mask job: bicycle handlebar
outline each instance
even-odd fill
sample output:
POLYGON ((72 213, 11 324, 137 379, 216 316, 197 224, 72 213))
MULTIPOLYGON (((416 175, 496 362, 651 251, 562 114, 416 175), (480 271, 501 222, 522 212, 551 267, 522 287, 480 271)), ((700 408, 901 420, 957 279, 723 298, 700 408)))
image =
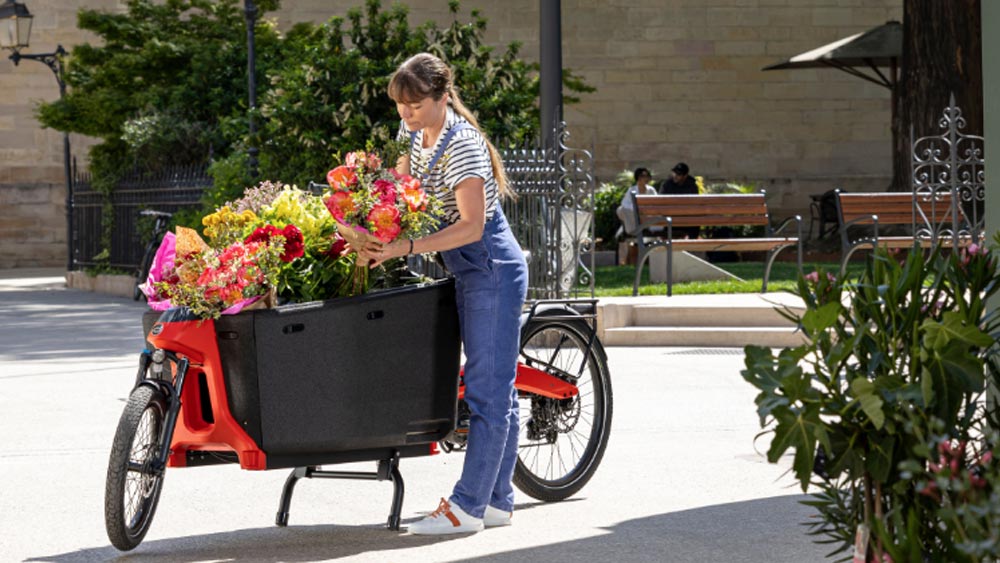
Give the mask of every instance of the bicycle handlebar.
POLYGON ((147 216, 166 217, 172 217, 173 213, 146 209, 148 210, 143 210, 138 213, 141 215, 147 216))

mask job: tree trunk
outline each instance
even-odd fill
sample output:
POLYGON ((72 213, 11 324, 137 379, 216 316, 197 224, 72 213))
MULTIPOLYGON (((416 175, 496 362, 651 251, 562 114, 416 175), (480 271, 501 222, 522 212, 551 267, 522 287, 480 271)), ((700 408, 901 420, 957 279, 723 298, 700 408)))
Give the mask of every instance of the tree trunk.
POLYGON ((964 134, 983 135, 981 21, 980 0, 904 0, 902 76, 893 95, 897 110, 893 125, 898 127, 895 145, 893 190, 906 191, 912 189, 911 148, 913 140, 920 137, 939 135, 945 132, 938 126, 952 93, 965 121, 964 134))

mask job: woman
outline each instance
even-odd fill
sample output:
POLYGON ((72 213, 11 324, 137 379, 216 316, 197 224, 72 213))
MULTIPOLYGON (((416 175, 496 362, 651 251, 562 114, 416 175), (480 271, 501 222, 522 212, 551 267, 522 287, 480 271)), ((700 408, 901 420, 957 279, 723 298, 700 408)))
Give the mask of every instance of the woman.
POLYGON ((616 210, 616 214, 622 223, 626 234, 630 236, 635 236, 638 228, 637 218, 635 213, 634 200, 633 195, 654 195, 657 193, 654 187, 647 185, 651 178, 651 173, 647 168, 641 167, 635 170, 633 176, 636 183, 629 188, 624 194, 619 206, 616 210))
POLYGON ((410 142, 409 152, 397 162, 397 171, 420 178, 425 188, 442 202, 445 214, 440 231, 416 240, 398 240, 388 244, 368 243, 360 259, 373 261, 373 266, 391 258, 438 251, 456 280, 457 301, 465 356, 465 399, 472 411, 463 472, 449 499, 442 498, 438 509, 408 528, 414 534, 448 534, 481 531, 484 527, 510 525, 513 507, 513 473, 517 458, 518 408, 514 382, 519 345, 519 322, 527 286, 527 265, 499 205, 499 197, 510 193, 498 151, 484 136, 471 112, 463 105, 453 85, 451 71, 442 60, 424 52, 405 61, 392 76, 387 90, 402 120, 399 137, 410 142))

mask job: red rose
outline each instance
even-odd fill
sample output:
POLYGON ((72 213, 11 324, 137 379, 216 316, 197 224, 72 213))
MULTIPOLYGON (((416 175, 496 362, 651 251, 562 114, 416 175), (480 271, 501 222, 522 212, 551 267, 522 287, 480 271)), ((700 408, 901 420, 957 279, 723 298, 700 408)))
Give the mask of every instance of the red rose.
POLYGON ((336 232, 334 236, 334 241, 327 253, 332 256, 336 258, 341 256, 345 252, 347 244, 345 239, 336 232))
POLYGON ((304 239, 301 231, 293 224, 288 224, 281 233, 285 240, 284 249, 281 259, 284 262, 290 262, 296 258, 303 256, 304 252, 304 239))
POLYGON ((276 227, 270 224, 268 224, 262 227, 259 227, 245 239, 244 243, 270 243, 272 237, 282 235, 282 232, 276 227))

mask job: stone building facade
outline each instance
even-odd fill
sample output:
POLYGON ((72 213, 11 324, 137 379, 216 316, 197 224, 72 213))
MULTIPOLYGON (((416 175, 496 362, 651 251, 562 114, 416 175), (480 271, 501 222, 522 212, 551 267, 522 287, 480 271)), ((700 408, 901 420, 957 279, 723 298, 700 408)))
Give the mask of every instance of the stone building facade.
MULTIPOLYGON (((891 171, 889 91, 832 69, 762 72, 761 67, 894 19, 902 19, 902 0, 562 0, 563 64, 598 89, 564 111, 573 145, 592 150, 599 182, 623 170, 646 165, 661 179, 678 160, 709 181, 751 182, 767 191, 776 216, 801 213, 808 219, 808 196, 837 186, 852 190, 882 190, 888 186, 891 171)), ((61 264, 65 262, 65 220, 61 133, 40 128, 32 114, 35 101, 55 99, 59 92, 50 70, 29 60, 16 68, 4 58, 0 68, 0 180, 0 267, 61 264)), ((462 1, 463 15, 476 8, 488 19, 487 42, 498 46, 520 40, 524 58, 538 60, 540 0, 462 1)), ((74 26, 78 7, 123 10, 122 0, 26 0, 35 18, 31 52, 39 52, 92 40, 74 26)), ((270 15, 283 29, 298 21, 322 21, 362 4, 362 0, 283 0, 281 11, 270 15)), ((449 23, 447 0, 408 0, 413 25, 429 20, 449 23)), ((72 135, 73 152, 83 162, 92 140, 72 135)))

